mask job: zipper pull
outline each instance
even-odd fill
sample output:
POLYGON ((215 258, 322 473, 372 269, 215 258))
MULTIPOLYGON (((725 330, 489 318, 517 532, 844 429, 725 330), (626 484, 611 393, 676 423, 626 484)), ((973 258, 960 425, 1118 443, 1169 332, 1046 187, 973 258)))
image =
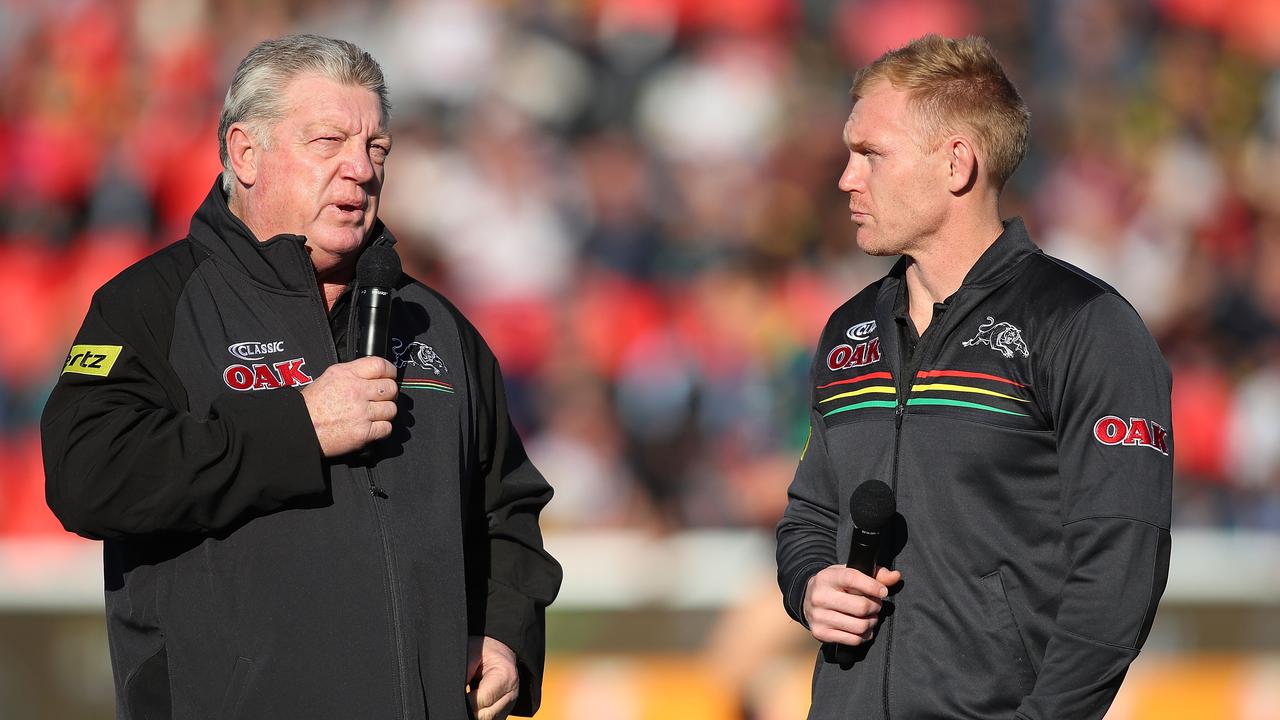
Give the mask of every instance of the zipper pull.
POLYGON ((372 496, 387 500, 388 495, 376 484, 371 473, 369 476, 369 490, 372 496))
POLYGON ((905 410, 905 403, 899 402, 895 409, 895 425, 898 429, 901 427, 905 410))

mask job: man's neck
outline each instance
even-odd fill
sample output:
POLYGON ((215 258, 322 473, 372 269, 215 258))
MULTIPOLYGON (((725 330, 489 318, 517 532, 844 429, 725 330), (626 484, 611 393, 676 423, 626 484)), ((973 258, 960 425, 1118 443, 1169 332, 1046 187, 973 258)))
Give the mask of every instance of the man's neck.
MULTIPOLYGON (((318 285, 326 304, 326 309, 331 311, 335 303, 350 284, 354 276, 354 259, 347 259, 316 252, 309 244, 307 250, 315 270, 318 285)), ((233 194, 228 201, 228 206, 232 213, 242 220, 259 242, 267 240, 270 236, 267 231, 255 222, 252 213, 248 212, 244 198, 239 194, 233 194)))
POLYGON ((935 304, 943 301, 959 289, 966 276, 982 255, 995 241, 1004 230, 997 216, 992 216, 982 221, 963 226, 954 226, 941 232, 937 240, 928 247, 908 254, 908 265, 905 272, 909 299, 909 315, 919 334, 923 335, 932 321, 935 304))

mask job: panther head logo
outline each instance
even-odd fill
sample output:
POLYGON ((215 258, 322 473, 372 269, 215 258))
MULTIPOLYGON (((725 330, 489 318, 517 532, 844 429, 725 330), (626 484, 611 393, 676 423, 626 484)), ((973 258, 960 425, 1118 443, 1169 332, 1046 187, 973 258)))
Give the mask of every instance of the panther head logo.
POLYGON ((402 368, 412 365, 424 370, 431 370, 436 376, 448 372, 446 365, 432 347, 419 341, 414 341, 406 344, 398 338, 392 338, 393 364, 398 368, 402 368))
POLYGON ((1016 352, 1025 357, 1029 357, 1029 349, 1022 337, 1021 330, 1007 322, 996 323, 992 316, 987 316, 986 321, 979 328, 976 336, 963 342, 963 346, 970 347, 980 345, 986 345, 998 351, 1006 358, 1013 358, 1016 352))

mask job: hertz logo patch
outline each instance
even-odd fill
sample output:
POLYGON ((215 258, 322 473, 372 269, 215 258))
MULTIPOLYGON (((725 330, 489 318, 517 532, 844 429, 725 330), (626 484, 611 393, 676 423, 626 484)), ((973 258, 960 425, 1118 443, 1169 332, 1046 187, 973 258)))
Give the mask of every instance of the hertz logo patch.
POLYGON ((69 372, 102 377, 108 376, 122 349, 122 346, 108 345, 74 345, 69 352, 62 371, 63 374, 69 372))

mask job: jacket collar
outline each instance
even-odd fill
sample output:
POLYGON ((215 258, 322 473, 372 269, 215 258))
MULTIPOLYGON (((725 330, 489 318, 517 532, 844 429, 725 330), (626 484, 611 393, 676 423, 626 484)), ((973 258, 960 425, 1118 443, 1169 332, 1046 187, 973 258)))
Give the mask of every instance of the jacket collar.
POLYGON ((978 287, 1001 282, 1013 268, 1029 255, 1042 252, 1031 240, 1021 217, 1015 217, 1001 222, 1005 228, 996 240, 980 257, 966 275, 961 287, 978 287))
MULTIPOLYGON (((189 232, 191 238, 216 258, 248 276, 254 282, 272 288, 295 292, 315 292, 316 284, 315 271, 306 248, 304 235, 280 234, 260 242, 243 221, 231 212, 219 178, 192 217, 189 232)), ((395 240, 379 218, 372 229, 370 245, 394 244, 395 240)))
MULTIPOLYGON (((1043 252, 1031 241, 1021 217, 1016 217, 1002 221, 1003 231, 993 244, 986 249, 966 275, 960 289, 984 286, 1001 281, 1019 263, 1029 255, 1043 252)), ((908 261, 904 255, 898 259, 889 272, 887 277, 900 281, 904 278, 908 261)))

